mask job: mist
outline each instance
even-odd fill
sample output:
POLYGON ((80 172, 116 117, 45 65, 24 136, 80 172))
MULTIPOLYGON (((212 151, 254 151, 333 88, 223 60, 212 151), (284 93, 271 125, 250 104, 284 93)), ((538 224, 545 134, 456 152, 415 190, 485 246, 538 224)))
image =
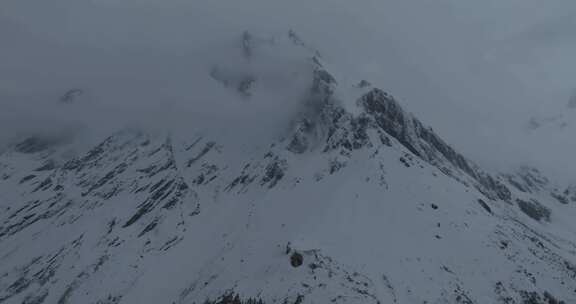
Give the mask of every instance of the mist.
POLYGON ((334 0, 293 1, 155 0, 57 0, 48 2, 36 0, 4 0, 0 6, 0 141, 6 141, 22 133, 56 130, 79 124, 101 133, 124 124, 192 125, 202 118, 214 126, 245 127, 254 132, 281 128, 292 112, 297 111, 298 101, 306 86, 306 78, 282 87, 294 64, 289 55, 281 54, 267 58, 267 64, 274 63, 277 71, 288 71, 270 78, 279 81, 268 86, 279 90, 266 92, 247 103, 218 88, 208 76, 213 64, 231 64, 238 55, 238 40, 243 30, 272 35, 292 29, 323 54, 324 58, 347 72, 344 77, 366 79, 397 97, 408 111, 412 111, 464 154, 485 166, 505 170, 510 166, 531 163, 564 177, 576 179, 569 164, 576 147, 567 131, 551 136, 527 133, 524 126, 530 117, 562 112, 576 84, 576 61, 572 60, 576 47, 576 6, 573 2, 556 0, 545 4, 534 0, 481 1, 369 0, 350 1, 334 0), (57 101, 63 93, 75 87, 86 90, 86 106, 62 108, 57 101))

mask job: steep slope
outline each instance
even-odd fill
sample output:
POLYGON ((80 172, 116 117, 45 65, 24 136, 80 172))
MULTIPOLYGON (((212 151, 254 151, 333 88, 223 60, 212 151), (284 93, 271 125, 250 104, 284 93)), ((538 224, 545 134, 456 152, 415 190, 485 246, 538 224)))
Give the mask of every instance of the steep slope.
POLYGON ((214 65, 209 77, 244 102, 271 84, 258 74, 262 69, 242 70, 238 66, 260 66, 259 55, 290 52, 301 56, 302 73, 309 73, 310 83, 289 128, 270 143, 256 144, 250 140, 236 140, 237 134, 198 129, 155 132, 131 128, 119 130, 80 156, 69 157, 75 139, 57 140, 31 136, 0 154, 0 303, 246 303, 558 303, 576 298, 576 264, 573 217, 576 213, 573 201, 560 202, 549 180, 526 172, 504 175, 487 173, 453 149, 428 127, 403 109, 392 96, 366 83, 352 86, 337 78, 320 56, 292 32, 285 37, 261 40, 246 32, 242 37, 240 49, 245 62, 238 65, 214 65))

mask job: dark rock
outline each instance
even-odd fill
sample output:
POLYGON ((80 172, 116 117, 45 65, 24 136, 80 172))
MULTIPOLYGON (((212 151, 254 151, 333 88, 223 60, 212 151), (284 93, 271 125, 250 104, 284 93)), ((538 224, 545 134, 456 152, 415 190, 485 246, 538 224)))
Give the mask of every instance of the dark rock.
POLYGON ((30 180, 35 178, 37 176, 33 175, 28 175, 24 177, 20 180, 19 184, 20 183, 21 184, 26 182, 30 180))
POLYGON ((261 299, 255 298, 251 298, 243 299, 237 294, 232 293, 234 292, 229 292, 218 299, 214 301, 210 300, 206 300, 203 304, 264 304, 263 300, 261 299))
POLYGON ((187 167, 190 167, 196 162, 204 156, 213 149, 216 145, 216 143, 214 142, 208 142, 204 147, 197 155, 187 161, 187 167))
POLYGON ((152 231, 158 224, 158 218, 156 218, 143 229, 138 235, 139 238, 148 232, 152 231))
POLYGON ((56 165, 54 161, 48 160, 45 164, 38 168, 33 171, 47 171, 52 170, 56 168, 56 165))
POLYGON ((481 199, 478 199, 477 201, 488 213, 492 214, 492 210, 491 209, 486 202, 481 199))
POLYGON ((504 175, 505 179, 514 187, 523 192, 534 193, 543 190, 549 183, 549 181, 538 169, 526 166, 522 166, 515 174, 508 174, 504 175))
POLYGON ((564 190, 563 194, 568 200, 572 202, 576 202, 576 186, 571 186, 564 190))
POLYGON ((288 36, 289 38, 292 42, 293 43, 298 46, 306 46, 302 39, 291 29, 288 32, 288 36))
MULTIPOLYGON (((470 162, 446 143, 430 128, 425 127, 422 123, 410 114, 406 113, 394 98, 386 93, 378 89, 374 89, 369 92, 360 98, 359 103, 364 107, 364 111, 371 117, 379 128, 397 140, 411 152, 425 161, 440 168, 443 168, 442 164, 447 161, 453 166, 461 170, 472 178, 478 182, 478 189, 487 196, 492 199, 499 199, 507 201, 511 200, 511 193, 507 187, 500 182, 489 175, 483 172, 475 165, 470 162)), ((448 172, 444 173, 448 175, 452 175, 448 172)))
POLYGON ((558 300, 547 291, 546 290, 543 294, 543 298, 544 298, 546 304, 561 304, 565 303, 564 301, 560 300, 558 300))
POLYGON ((290 262, 292 266, 296 268, 301 266, 303 263, 303 255, 297 252, 293 252, 290 258, 290 262))
POLYGON ((516 201, 521 210, 527 215, 536 221, 540 221, 544 220, 550 222, 551 211, 547 208, 542 205, 536 200, 526 201, 518 199, 516 201))
POLYGON ((272 188, 283 178, 285 174, 285 170, 287 169, 287 164, 285 160, 280 160, 276 159, 266 167, 264 176, 261 181, 261 185, 269 184, 267 187, 272 188))
POLYGON ((251 96, 251 92, 250 91, 257 79, 252 76, 246 76, 240 80, 237 86, 237 90, 244 96, 247 97, 251 96))
POLYGON ((296 302, 295 300, 294 304, 301 304, 303 302, 304 298, 304 296, 299 294, 297 297, 296 302))
POLYGON ((569 199, 566 197, 560 194, 556 193, 551 193, 551 196, 557 200, 559 202, 563 204, 569 204, 569 199))
POLYGON ((310 145, 309 137, 313 136, 315 126, 311 119, 304 117, 296 124, 295 130, 291 140, 286 149, 297 154, 301 154, 307 151, 310 145))
POLYGON ((357 87, 362 88, 368 87, 371 86, 371 83, 365 80, 361 80, 357 85, 357 87))

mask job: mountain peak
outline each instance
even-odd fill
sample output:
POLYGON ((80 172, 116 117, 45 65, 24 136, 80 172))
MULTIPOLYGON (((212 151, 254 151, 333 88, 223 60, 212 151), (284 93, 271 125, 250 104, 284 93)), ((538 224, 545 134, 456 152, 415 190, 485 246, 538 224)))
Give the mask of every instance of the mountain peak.
MULTIPOLYGON (((294 101, 298 110, 281 112, 290 118, 291 124, 261 145, 254 144, 252 132, 213 132, 194 120, 181 132, 147 132, 141 128, 124 128, 110 132, 96 144, 71 156, 62 142, 40 138, 24 139, 11 150, 0 153, 0 303, 95 303, 118 304, 147 303, 208 303, 219 304, 324 303, 347 304, 408 303, 558 303, 571 298, 576 287, 572 233, 576 191, 573 186, 563 191, 536 169, 526 167, 506 176, 489 173, 460 153, 388 93, 365 82, 346 82, 345 72, 312 53, 293 32, 274 39, 261 38, 245 31, 232 49, 236 57, 223 59, 211 69, 207 85, 233 100, 240 95, 246 103, 271 100, 294 101)), ((79 93, 70 91, 70 101, 79 93)))

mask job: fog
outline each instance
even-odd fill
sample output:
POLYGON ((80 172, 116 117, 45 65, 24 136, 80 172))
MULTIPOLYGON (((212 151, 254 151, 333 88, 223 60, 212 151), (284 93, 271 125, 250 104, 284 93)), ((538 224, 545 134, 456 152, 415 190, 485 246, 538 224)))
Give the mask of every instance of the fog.
MULTIPOLYGON (((302 83, 257 97, 255 102, 231 104, 206 78, 211 63, 225 61, 235 54, 234 46, 243 30, 265 33, 278 33, 292 29, 323 54, 326 60, 349 72, 350 77, 364 78, 399 98, 405 107, 416 114, 464 154, 486 166, 498 169, 527 162, 568 178, 575 178, 570 160, 576 151, 569 128, 553 134, 526 132, 525 125, 530 117, 553 115, 564 112, 571 93, 576 86, 576 5, 573 1, 499 0, 475 1, 427 0, 295 0, 291 1, 261 0, 228 1, 222 0, 3 0, 0 6, 0 142, 17 134, 85 121, 93 128, 111 127, 132 120, 161 124, 190 120, 191 116, 217 118, 240 126, 252 121, 254 130, 276 123, 295 109, 290 100, 297 100, 302 83), (54 106, 61 94, 71 88, 87 89, 91 110, 63 109, 54 106)), ((576 115, 572 115, 572 124, 576 124, 576 115)), ((278 63, 290 67, 289 61, 278 63)))

